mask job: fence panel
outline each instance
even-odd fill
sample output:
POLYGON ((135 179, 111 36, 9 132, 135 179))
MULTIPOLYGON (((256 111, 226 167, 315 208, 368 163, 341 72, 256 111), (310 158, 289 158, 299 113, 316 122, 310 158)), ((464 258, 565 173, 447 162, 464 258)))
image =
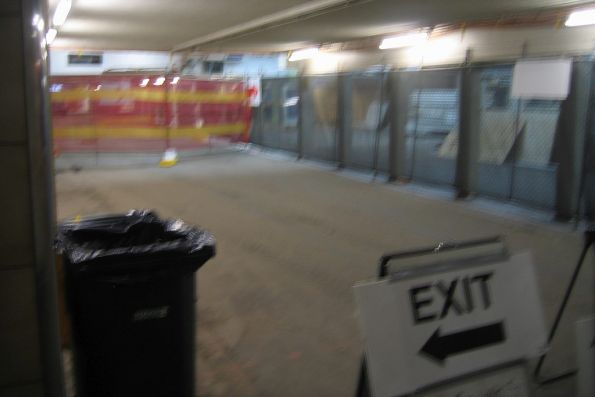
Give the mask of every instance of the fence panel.
POLYGON ((281 99, 280 103, 281 113, 279 131, 279 148, 285 150, 294 152, 298 152, 298 139, 299 103, 300 99, 299 94, 299 83, 297 78, 281 79, 279 81, 281 99))
POLYGON ((481 89, 482 93, 479 138, 480 146, 478 170, 478 193, 502 199, 515 200, 529 205, 551 209, 555 207, 557 167, 554 148, 561 101, 537 100, 518 100, 510 97, 513 68, 509 66, 482 70, 481 89))
POLYGON ((274 79, 263 79, 261 82, 262 96, 260 110, 261 119, 260 128, 260 144, 266 147, 273 148, 279 148, 279 137, 277 133, 277 127, 279 124, 279 96, 278 85, 274 79))
POLYGON ((251 114, 247 96, 242 81, 213 81, 183 78, 177 76, 143 75, 122 74, 118 75, 53 77, 50 82, 54 144, 56 153, 128 153, 137 152, 142 153, 161 152, 168 148, 174 148, 180 151, 190 151, 198 148, 224 145, 247 140, 251 114))
POLYGON ((260 117, 257 136, 252 141, 261 145, 276 149, 280 149, 294 152, 298 152, 299 93, 298 82, 298 78, 279 78, 275 79, 262 79, 262 102, 259 111, 260 117))
POLYGON ((388 105, 385 80, 383 74, 362 74, 353 76, 352 85, 351 112, 352 123, 351 136, 345 138, 349 144, 347 158, 347 165, 356 168, 376 169, 382 171, 388 171, 389 128, 388 123, 384 123, 388 105))
POLYGON ((93 114, 91 107, 91 94, 100 84, 99 79, 71 77, 53 80, 49 88, 51 99, 54 147, 55 154, 66 152, 73 152, 92 153, 96 152, 98 143, 93 114))
POLYGON ((337 85, 337 75, 331 76, 314 76, 308 77, 311 89, 314 121, 312 130, 304 130, 303 143, 304 156, 309 158, 327 161, 337 161, 337 136, 338 132, 337 113, 338 94, 337 85))
POLYGON ((408 118, 406 130, 406 171, 412 180, 439 184, 454 185, 456 166, 456 158, 458 151, 458 138, 459 74, 458 70, 442 70, 438 71, 405 72, 413 81, 414 87, 409 96, 408 113, 408 118))
POLYGON ((166 104, 167 108, 166 117, 168 121, 167 142, 168 146, 182 151, 195 149, 203 147, 223 146, 238 142, 246 142, 250 126, 251 114, 248 98, 242 82, 231 80, 214 81, 186 78, 178 80, 176 84, 168 84, 166 94, 166 104))

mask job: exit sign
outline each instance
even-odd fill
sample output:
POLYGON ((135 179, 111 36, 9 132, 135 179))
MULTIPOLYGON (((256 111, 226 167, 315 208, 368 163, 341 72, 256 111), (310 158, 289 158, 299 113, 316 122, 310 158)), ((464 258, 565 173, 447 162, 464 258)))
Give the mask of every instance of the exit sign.
POLYGON ((503 364, 538 356, 546 346, 546 336, 531 256, 527 254, 521 254, 493 262, 483 261, 415 268, 378 281, 364 283, 354 286, 366 347, 366 358, 371 388, 375 397, 398 396, 414 392, 425 387, 503 364))

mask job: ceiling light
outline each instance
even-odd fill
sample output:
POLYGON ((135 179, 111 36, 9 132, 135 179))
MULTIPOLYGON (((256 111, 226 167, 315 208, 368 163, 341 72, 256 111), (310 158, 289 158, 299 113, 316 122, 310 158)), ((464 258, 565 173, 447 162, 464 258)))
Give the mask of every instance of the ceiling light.
POLYGON ((297 96, 292 96, 294 97, 287 98, 284 103, 283 106, 284 107, 289 107, 296 106, 299 102, 299 97, 297 96))
POLYGON ((407 47, 418 45, 426 41, 428 37, 428 32, 417 32, 415 33, 409 33, 387 38, 383 39, 378 49, 389 49, 407 47))
POLYGON ((33 18, 33 26, 34 26, 41 32, 43 31, 45 26, 44 24, 44 20, 37 14, 35 14, 35 16, 33 18))
POLYGON ((49 89, 50 92, 60 92, 62 90, 63 86, 63 84, 52 84, 49 89))
POLYGON ((144 78, 139 85, 141 87, 146 87, 148 84, 150 80, 149 78, 144 78))
POLYGON ((54 40, 55 39, 57 34, 57 30, 53 28, 51 28, 47 31, 46 35, 46 39, 47 45, 51 45, 54 40))
POLYGON ((577 11, 571 13, 568 17, 565 23, 565 26, 570 27, 589 25, 595 24, 595 9, 587 9, 583 10, 577 11))
POLYGON ((53 18, 53 26, 61 26, 65 21, 68 15, 71 8, 72 0, 60 0, 55 10, 53 18))
POLYGON ((165 77, 161 76, 156 79, 153 84, 155 86, 162 86, 165 81, 165 77))
POLYGON ((291 62, 298 61, 312 58, 314 56, 318 53, 318 48, 316 47, 311 47, 313 48, 308 48, 295 51, 292 52, 289 58, 290 63, 291 62))

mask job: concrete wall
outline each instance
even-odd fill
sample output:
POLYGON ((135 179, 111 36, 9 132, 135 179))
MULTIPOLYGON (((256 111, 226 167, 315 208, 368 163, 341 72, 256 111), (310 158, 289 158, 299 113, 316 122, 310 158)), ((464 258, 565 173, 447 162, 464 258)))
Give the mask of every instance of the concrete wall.
POLYGON ((102 53, 104 62, 100 65, 68 65, 68 55, 77 51, 58 49, 52 49, 50 52, 50 75, 98 75, 107 70, 114 69, 166 69, 173 65, 179 65, 181 58, 179 55, 171 56, 169 52, 147 51, 90 51, 90 53, 102 53))
MULTIPOLYGON (((68 55, 77 51, 61 49, 51 49, 49 60, 50 75, 56 76, 65 75, 98 75, 110 69, 168 69, 173 68, 178 70, 183 66, 184 58, 182 54, 172 54, 162 51, 89 51, 89 53, 102 53, 104 62, 100 65, 68 65, 68 55)), ((223 74, 235 76, 280 76, 288 74, 286 66, 286 53, 271 55, 244 54, 238 62, 225 62, 223 74)), ((212 60, 221 60, 225 59, 225 54, 195 55, 197 61, 191 63, 184 69, 184 73, 202 75, 202 57, 212 60)))
POLYGON ((309 74, 333 73, 344 71, 364 70, 375 65, 388 65, 398 68, 416 68, 424 66, 449 65, 464 63, 467 49, 472 49, 472 61, 476 62, 510 60, 522 57, 524 49, 527 56, 560 56, 590 54, 593 50, 595 43, 595 26, 567 28, 543 27, 538 28, 490 29, 470 29, 434 37, 422 46, 389 50, 381 50, 373 49, 357 51, 346 51, 338 52, 322 50, 315 58, 307 61, 292 63, 289 66, 309 74))
POLYGON ((243 76, 282 76, 286 74, 286 58, 285 54, 277 55, 254 55, 246 54, 243 57, 241 62, 226 64, 224 70, 225 74, 243 76))
POLYGON ((295 74, 293 70, 287 70, 287 59, 285 53, 277 54, 243 54, 240 60, 236 62, 232 62, 226 61, 226 54, 219 54, 215 53, 207 54, 195 53, 189 55, 184 69, 184 73, 196 75, 200 76, 204 76, 203 67, 203 60, 214 61, 224 61, 224 69, 222 75, 231 76, 240 76, 244 77, 248 76, 281 77, 290 74, 295 74))
POLYGON ((61 396, 63 391, 56 322, 55 299, 52 252, 51 247, 53 218, 49 155, 49 137, 45 115, 44 83, 45 61, 45 48, 40 44, 43 37, 45 0, 5 0, 0 3, 0 33, 5 39, 2 45, 3 60, 0 64, 1 85, 0 94, 0 206, 1 210, 0 241, 0 396, 61 396))

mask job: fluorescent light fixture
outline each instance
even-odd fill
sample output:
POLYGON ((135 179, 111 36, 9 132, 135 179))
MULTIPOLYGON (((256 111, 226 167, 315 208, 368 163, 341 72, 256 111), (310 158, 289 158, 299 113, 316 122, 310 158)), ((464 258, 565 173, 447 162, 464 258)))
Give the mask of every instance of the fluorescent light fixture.
POLYGON ((150 80, 149 78, 144 78, 146 79, 143 79, 139 85, 141 87, 146 87, 148 84, 150 80))
POLYGON ((297 105, 299 101, 299 97, 297 96, 292 96, 294 97, 287 98, 284 103, 283 106, 284 107, 290 107, 295 106, 297 105))
POLYGON ((174 76, 171 82, 172 85, 176 85, 180 79, 180 77, 179 76, 175 76, 175 78, 174 76))
POLYGON ((43 32, 45 26, 44 21, 38 14, 34 14, 33 21, 32 20, 33 26, 37 28, 39 32, 43 32))
POLYGON ((162 86, 165 81, 165 77, 161 76, 156 79, 153 84, 155 86, 162 86))
POLYGON ((408 47, 418 45, 423 43, 427 40, 428 36, 428 32, 418 32, 414 33, 409 33, 387 38, 383 39, 378 49, 392 49, 397 48, 408 47))
POLYGON ((62 90, 63 86, 63 84, 52 84, 49 89, 50 92, 60 92, 62 90))
POLYGON ((51 45, 54 40, 55 39, 57 34, 57 30, 53 28, 51 28, 47 31, 46 35, 46 39, 47 45, 51 45))
POLYGON ((60 0, 54 12, 53 21, 53 26, 61 26, 65 21, 68 15, 71 8, 72 2, 71 0, 60 0))
POLYGON ((595 24, 595 9, 594 8, 590 9, 586 9, 573 12, 569 15, 565 23, 565 26, 570 27, 582 26, 595 24))
POLYGON ((308 48, 295 51, 292 52, 289 58, 290 63, 291 62, 309 59, 313 57, 318 53, 319 49, 316 47, 311 47, 313 48, 308 48))

